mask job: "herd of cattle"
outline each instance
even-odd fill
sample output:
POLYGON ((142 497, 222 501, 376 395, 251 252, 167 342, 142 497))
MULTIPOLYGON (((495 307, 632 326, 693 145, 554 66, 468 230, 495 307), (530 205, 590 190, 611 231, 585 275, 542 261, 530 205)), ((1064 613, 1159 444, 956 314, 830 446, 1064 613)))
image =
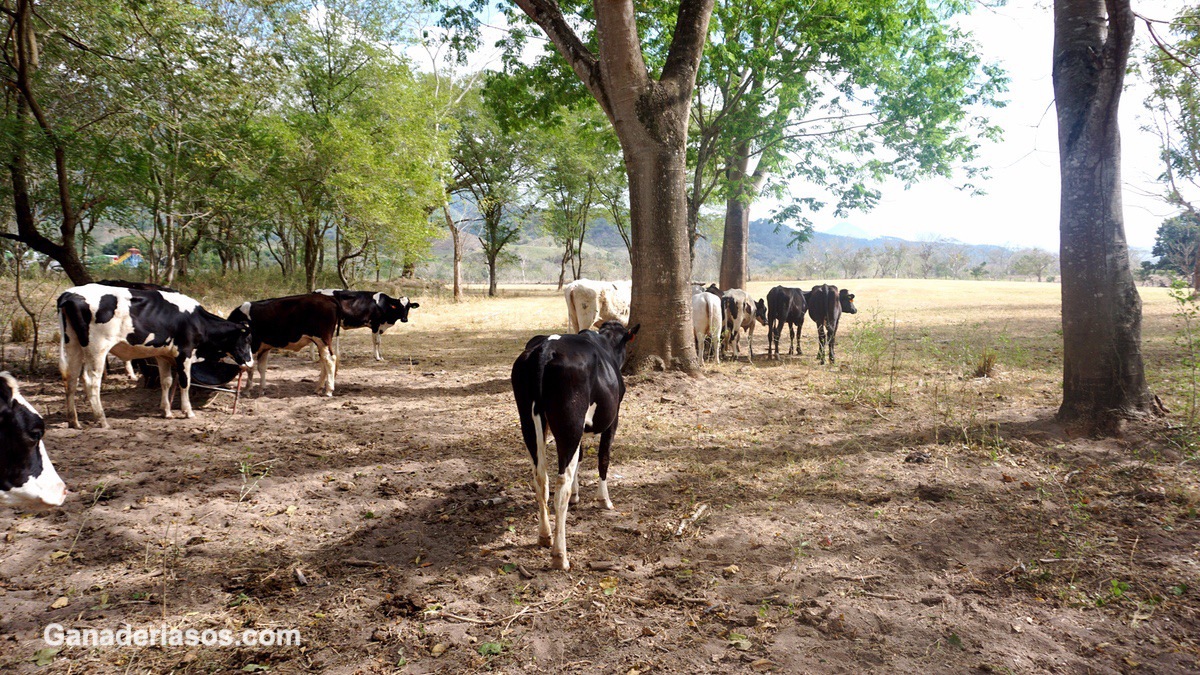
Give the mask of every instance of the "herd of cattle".
MULTIPOLYGON (((163 415, 171 418, 174 389, 180 392, 180 411, 187 417, 194 417, 189 395, 191 384, 218 385, 250 372, 249 389, 258 370, 260 393, 265 389, 267 358, 273 349, 296 351, 312 344, 321 361, 318 394, 333 395, 341 329, 371 328, 375 360, 382 360, 381 335, 393 325, 404 322, 419 303, 366 291, 322 290, 308 294, 245 302, 225 318, 212 314, 191 298, 165 286, 119 281, 107 281, 70 288, 57 301, 61 332, 60 369, 65 387, 68 425, 80 428, 74 395, 81 383, 99 425, 108 428, 100 398, 100 386, 109 353, 129 363, 153 359, 158 372, 145 365, 142 373, 159 377, 163 415)), ((578 502, 580 446, 584 434, 598 435, 599 493, 604 508, 613 509, 607 488, 607 470, 625 388, 621 373, 628 344, 634 340, 641 325, 629 327, 630 283, 578 280, 565 286, 569 333, 533 336, 513 365, 511 377, 523 438, 534 464, 534 484, 538 505, 540 546, 552 547, 552 567, 569 570, 564 537, 568 504, 578 502), (548 505, 551 464, 556 466, 554 533, 552 539, 548 505), (555 462, 547 449, 550 436, 556 445, 555 462)), ((826 344, 831 363, 840 314, 856 312, 851 292, 831 285, 816 285, 809 291, 778 286, 757 302, 742 289, 721 290, 695 283, 692 302, 695 344, 703 359, 709 340, 715 360, 730 347, 736 359, 745 331, 751 360, 754 325, 768 326, 768 356, 779 357, 783 325, 789 326, 789 354, 798 353, 805 313, 816 323, 820 342, 819 360, 824 363, 826 344)), ((20 394, 17 381, 7 373, 0 373, 0 505, 62 505, 67 491, 45 450, 43 418, 20 394)))

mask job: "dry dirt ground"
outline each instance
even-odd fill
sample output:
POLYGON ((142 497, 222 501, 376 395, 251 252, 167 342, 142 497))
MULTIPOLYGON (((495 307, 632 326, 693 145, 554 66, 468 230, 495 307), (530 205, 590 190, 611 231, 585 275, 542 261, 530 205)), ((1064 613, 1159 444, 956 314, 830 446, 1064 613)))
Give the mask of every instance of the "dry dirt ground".
POLYGON ((1179 326, 1163 289, 1145 289, 1147 370, 1174 416, 1131 425, 1122 439, 1092 440, 1051 422, 1059 393, 1058 286, 977 282, 854 281, 860 314, 844 317, 837 366, 819 366, 811 323, 798 356, 767 362, 763 328, 755 335, 756 360, 709 366, 700 378, 658 373, 631 377, 614 450, 611 513, 596 506, 594 445, 587 447, 581 503, 569 513, 570 573, 548 570, 549 552, 537 546, 535 503, 508 380, 510 365, 529 335, 564 329, 564 302, 549 289, 505 289, 503 299, 454 305, 432 296, 384 340, 385 364, 372 361, 366 332, 347 336, 334 398, 314 396, 317 367, 304 356, 274 358, 267 397, 243 399, 232 416, 230 395, 218 395, 190 420, 157 417, 157 396, 110 373, 103 390, 112 430, 97 429, 85 407, 83 431, 66 429, 59 383, 52 376, 28 382, 25 393, 47 414, 49 450, 73 493, 62 509, 32 514, 8 512, 0 527, 0 672, 573 672, 592 673, 807 672, 1196 673, 1200 668, 1200 541, 1196 450, 1180 421, 1188 384, 1171 339, 1179 326), (176 647, 45 649, 40 632, 51 621, 72 627, 299 628, 304 645, 280 649, 176 647), (996 361, 990 378, 972 372, 990 350, 996 361))

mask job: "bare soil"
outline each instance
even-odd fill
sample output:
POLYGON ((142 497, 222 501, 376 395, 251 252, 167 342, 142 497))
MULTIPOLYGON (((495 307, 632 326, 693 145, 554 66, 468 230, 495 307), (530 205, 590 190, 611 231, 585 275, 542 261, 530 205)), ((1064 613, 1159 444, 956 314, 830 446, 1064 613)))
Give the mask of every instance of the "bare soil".
MULTIPOLYGON (((1200 538, 1196 455, 1174 418, 1130 422, 1119 439, 1083 438, 1052 422, 1059 393, 1055 286, 1014 298, 1005 284, 938 286, 940 304, 912 291, 920 282, 851 282, 863 311, 843 318, 838 365, 819 367, 811 324, 799 355, 767 362, 763 327, 755 333, 756 361, 724 362, 696 378, 660 372, 629 377, 610 481, 614 512, 596 504, 594 447, 587 446, 581 502, 569 512, 570 572, 549 571, 549 551, 538 547, 530 460, 522 444, 508 379, 511 363, 531 334, 563 330, 562 299, 551 291, 509 292, 502 300, 455 305, 430 301, 384 339, 385 363, 371 360, 369 334, 347 335, 334 398, 315 396, 317 366, 304 355, 273 357, 267 397, 243 397, 234 416, 231 396, 219 393, 190 420, 157 417, 158 396, 110 373, 102 394, 112 430, 96 429, 84 405, 81 431, 66 429, 57 379, 29 380, 24 393, 47 414, 49 451, 74 494, 60 510, 5 516, 0 537, 0 671, 19 672, 269 672, 811 672, 1193 673, 1200 671, 1200 538), (300 628, 301 648, 65 648, 35 666, 44 625, 91 627, 300 628), (999 354, 991 378, 970 377, 984 348, 999 354)), ((1170 305, 1153 293, 1147 296, 1147 358, 1159 391, 1179 392, 1170 305)), ((1164 400, 1177 411, 1185 401, 1172 393, 1164 400)))

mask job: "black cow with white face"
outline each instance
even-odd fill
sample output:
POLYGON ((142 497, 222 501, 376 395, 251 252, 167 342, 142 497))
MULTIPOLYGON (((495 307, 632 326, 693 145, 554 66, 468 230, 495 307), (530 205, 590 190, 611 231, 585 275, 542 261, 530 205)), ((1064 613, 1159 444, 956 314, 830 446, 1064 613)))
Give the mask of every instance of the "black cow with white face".
POLYGON ((841 313, 854 314, 858 312, 854 304, 855 296, 846 289, 839 290, 836 285, 825 284, 815 286, 806 295, 809 316, 817 326, 819 342, 818 362, 824 364, 826 344, 828 341, 829 363, 834 363, 834 346, 841 313))
POLYGON ((60 371, 65 383, 68 423, 79 429, 75 398, 76 386, 81 376, 94 414, 102 427, 108 428, 100 398, 100 386, 106 358, 109 353, 127 361, 142 358, 155 358, 159 367, 164 417, 171 417, 171 389, 177 381, 181 392, 181 412, 187 417, 194 417, 189 396, 193 365, 205 359, 218 360, 228 354, 242 368, 251 368, 254 361, 250 346, 249 325, 227 321, 203 309, 196 300, 177 292, 89 284, 69 289, 60 295, 57 303, 61 326, 60 371))
MULTIPOLYGON (((230 314, 230 320, 249 322, 253 336, 253 347, 259 374, 260 395, 265 393, 267 357, 273 349, 297 351, 310 344, 315 346, 321 360, 321 373, 318 385, 318 393, 328 397, 333 395, 337 365, 333 349, 333 340, 339 329, 341 314, 339 304, 333 297, 315 293, 244 302, 230 314)), ((252 371, 248 388, 254 384, 252 371)))
POLYGON ((627 344, 634 339, 640 325, 627 330, 619 321, 610 320, 601 325, 598 331, 583 330, 577 334, 537 336, 531 339, 513 365, 511 379, 524 441, 534 463, 534 483, 539 512, 539 545, 552 546, 548 509, 551 468, 556 469, 555 498, 556 518, 552 552, 552 568, 570 570, 565 541, 566 521, 569 502, 578 500, 578 466, 581 454, 581 440, 585 433, 600 434, 598 453, 600 498, 605 508, 613 509, 606 483, 612 441, 618 425, 619 410, 625 391, 621 370, 625 360, 627 344), (547 449, 547 431, 553 434, 556 444, 556 458, 547 449))
MULTIPOLYGON (((409 311, 420 307, 419 303, 410 302, 409 297, 393 298, 381 292, 339 290, 334 289, 320 289, 315 292, 334 298, 339 304, 341 312, 341 329, 351 329, 369 327, 372 333, 375 360, 382 361, 381 347, 382 335, 391 327, 397 323, 408 323, 409 311)), ((337 355, 340 359, 340 336, 337 340, 337 355)))
POLYGON ((20 393, 17 381, 8 372, 0 372, 0 504, 22 508, 42 506, 59 506, 64 502, 67 492, 65 484, 58 475, 47 453, 43 440, 45 428, 42 418, 20 393))

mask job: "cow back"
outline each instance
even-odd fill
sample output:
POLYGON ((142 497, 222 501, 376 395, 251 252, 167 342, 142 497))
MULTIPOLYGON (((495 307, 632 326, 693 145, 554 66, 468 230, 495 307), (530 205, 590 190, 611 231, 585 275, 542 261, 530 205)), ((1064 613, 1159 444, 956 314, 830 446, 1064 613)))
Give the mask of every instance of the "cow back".
POLYGON ((808 295, 808 312, 813 321, 820 325, 836 328, 842 312, 839 299, 839 288, 835 285, 826 284, 814 286, 808 295))

